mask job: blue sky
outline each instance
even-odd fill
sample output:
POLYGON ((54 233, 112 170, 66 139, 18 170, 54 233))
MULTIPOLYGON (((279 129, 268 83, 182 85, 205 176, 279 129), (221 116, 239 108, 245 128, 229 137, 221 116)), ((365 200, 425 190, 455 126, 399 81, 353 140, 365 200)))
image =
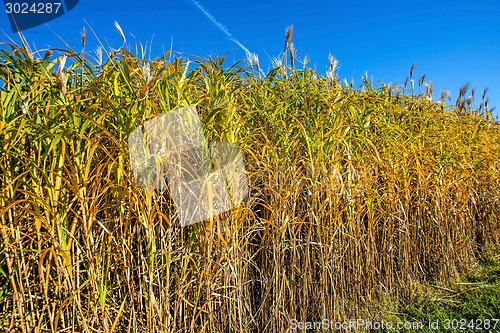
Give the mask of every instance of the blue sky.
MULTIPOLYGON (((403 1, 340 1, 290 0, 286 1, 234 0, 200 0, 199 4, 246 48, 259 56, 261 66, 266 69, 273 57, 277 57, 283 49, 286 27, 294 25, 293 42, 300 60, 307 54, 311 66, 323 75, 328 70, 328 56, 331 52, 340 62, 339 77, 351 80, 358 86, 365 71, 376 80, 403 84, 412 64, 416 62, 415 81, 425 72, 427 81, 435 81, 435 98, 439 98, 439 93, 444 86, 451 91, 453 102, 457 99, 459 87, 467 82, 476 87, 476 95, 488 86, 489 107, 500 106, 500 0, 472 1, 425 0, 403 1)), ((113 24, 115 20, 121 25, 130 46, 134 45, 132 34, 145 44, 153 39, 151 51, 153 57, 159 56, 172 45, 178 53, 198 55, 204 57, 228 54, 228 64, 246 58, 242 47, 233 41, 195 4, 195 0, 159 1, 141 1, 115 0, 89 1, 81 0, 75 8, 57 19, 23 32, 32 48, 65 47, 54 32, 76 50, 81 50, 80 32, 85 25, 89 31, 86 49, 89 53, 99 45, 84 20, 89 24, 106 47, 120 48, 122 41, 113 24)), ((18 41, 17 34, 12 33, 6 13, 0 13, 0 28, 10 37, 18 41)), ((3 33, 0 41, 8 41, 3 33)), ((476 106, 480 101, 480 96, 476 96, 476 106)), ((498 107, 493 114, 500 115, 498 107)))

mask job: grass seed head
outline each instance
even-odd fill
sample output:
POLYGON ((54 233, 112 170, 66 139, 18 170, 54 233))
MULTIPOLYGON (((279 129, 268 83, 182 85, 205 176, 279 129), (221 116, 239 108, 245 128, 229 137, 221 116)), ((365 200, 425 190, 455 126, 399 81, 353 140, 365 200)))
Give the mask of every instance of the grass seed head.
POLYGON ((336 82, 336 77, 334 73, 335 72, 329 71, 327 71, 326 75, 328 83, 332 85, 334 85, 336 82))
POLYGON ((482 99, 483 100, 485 100, 485 96, 489 88, 487 87, 483 90, 482 99))
POLYGON ((459 109, 464 110, 465 110, 465 108, 466 100, 462 98, 459 105, 459 109))
POLYGON ((145 85, 149 85, 151 78, 150 66, 149 62, 145 62, 141 68, 141 73, 143 78, 145 82, 145 85))
POLYGON ((434 81, 430 81, 425 84, 426 88, 426 92, 425 94, 428 99, 432 99, 433 91, 434 81))
POLYGON ((85 48, 86 40, 87 31, 85 27, 84 26, 81 33, 82 47, 82 52, 85 48))
POLYGON ((273 61, 272 62, 275 68, 278 68, 282 66, 283 64, 281 59, 277 58, 273 58, 273 61))
POLYGON ((285 44, 284 51, 282 52, 286 52, 291 41, 293 33, 293 24, 287 28, 285 40, 285 44))
POLYGON ((425 73, 420 77, 419 82, 419 87, 422 87, 423 84, 426 76, 426 73, 425 73))
POLYGON ((117 21, 114 21, 114 24, 116 29, 122 38, 124 43, 126 43, 126 39, 122 29, 121 28, 117 21))
POLYGON ((64 69, 67 57, 68 56, 64 56, 60 59, 59 64, 59 72, 62 73, 63 69, 64 69))
POLYGON ((444 87, 441 92, 440 99, 440 104, 443 105, 444 105, 445 97, 446 99, 447 94, 449 94, 449 93, 444 87))
POLYGON ((390 99, 393 89, 393 85, 394 84, 390 83, 388 85, 388 91, 389 97, 390 99))
MULTIPOLYGON (((338 60, 330 54, 329 55, 328 57, 330 66, 329 72, 334 72, 338 65, 338 60)), ((367 73, 364 74, 367 75, 367 73)))
POLYGON ((96 54, 98 59, 99 66, 103 65, 102 64, 102 58, 103 56, 102 51, 102 47, 100 46, 99 45, 95 51, 96 54))
POLYGON ((63 95, 66 95, 66 91, 67 81, 68 79, 66 75, 61 71, 59 73, 59 79, 60 89, 63 93, 63 95))
POLYGON ((467 81, 465 84, 460 87, 459 92, 459 96, 462 97, 464 96, 469 87, 469 83, 467 81))
POLYGON ((460 97, 458 97, 456 104, 457 108, 460 110, 465 110, 465 102, 466 102, 464 98, 460 97))
POLYGON ((410 78, 410 76, 407 76, 407 77, 404 84, 403 88, 406 89, 408 82, 410 78))
POLYGON ((258 59, 258 55, 254 53, 248 52, 247 55, 247 61, 249 62, 250 66, 258 65, 259 61, 258 59))
POLYGON ((328 82, 333 85, 336 83, 337 79, 336 75, 335 74, 335 69, 337 68, 338 64, 338 60, 330 54, 329 55, 329 61, 330 67, 326 74, 328 82))
POLYGON ((410 78, 412 78, 414 71, 416 67, 416 63, 413 63, 410 70, 410 78))
POLYGON ((303 70, 305 71, 307 67, 307 64, 309 61, 308 57, 309 56, 305 55, 303 61, 303 70))

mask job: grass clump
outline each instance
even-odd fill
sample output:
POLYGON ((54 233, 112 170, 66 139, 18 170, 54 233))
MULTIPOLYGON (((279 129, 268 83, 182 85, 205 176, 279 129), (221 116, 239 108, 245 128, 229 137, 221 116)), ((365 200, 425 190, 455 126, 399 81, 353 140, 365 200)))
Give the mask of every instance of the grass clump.
MULTIPOLYGON (((416 284, 435 284, 457 278, 459 272, 478 261, 486 245, 499 245, 499 186, 500 128, 483 102, 479 108, 461 100, 453 107, 432 99, 432 88, 416 95, 412 69, 406 85, 374 85, 366 76, 358 89, 336 76, 337 61, 331 56, 331 69, 325 78, 305 65, 301 69, 277 63, 265 76, 257 63, 226 66, 223 58, 173 57, 170 52, 147 62, 124 48, 94 58, 84 52, 45 50, 33 53, 12 43, 3 43, 0 52, 0 238, 0 326, 23 332, 72 330, 86 332, 151 331, 158 332, 216 331, 277 332, 288 330, 291 321, 345 320, 358 317, 392 291, 397 299, 411 296, 416 284), (138 189, 133 179, 128 158, 127 136, 133 129, 159 114, 193 103, 198 108, 207 140, 237 143, 244 153, 250 193, 244 204, 211 220, 182 229, 178 224, 175 208, 167 191, 138 189)), ((467 86, 459 97, 465 98, 467 86)))
MULTIPOLYGON (((476 264, 464 270, 459 279, 452 281, 443 282, 438 285, 415 283, 410 294, 407 298, 398 300, 394 302, 387 302, 381 308, 378 319, 382 318, 393 323, 404 323, 412 322, 425 323, 419 332, 434 332, 438 330, 450 332, 475 332, 498 331, 499 327, 500 307, 500 262, 499 249, 492 248, 487 250, 476 264), (431 328, 430 323, 435 323, 431 328)), ((394 324, 394 329, 381 330, 387 332, 398 332, 394 324)))

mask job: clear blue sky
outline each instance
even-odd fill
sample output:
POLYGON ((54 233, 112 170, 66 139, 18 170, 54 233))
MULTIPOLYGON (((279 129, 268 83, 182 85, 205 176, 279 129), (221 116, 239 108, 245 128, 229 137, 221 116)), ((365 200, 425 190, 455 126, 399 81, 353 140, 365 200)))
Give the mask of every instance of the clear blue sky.
MULTIPOLYGON (((245 47, 258 55, 262 67, 266 70, 271 58, 278 56, 283 49, 286 27, 294 25, 293 41, 300 60, 307 55, 313 68, 323 75, 328 68, 328 54, 335 56, 340 62, 339 77, 351 80, 358 86, 365 71, 376 80, 403 84, 413 62, 417 63, 416 80, 426 72, 426 81, 435 80, 435 98, 439 98, 440 91, 444 87, 451 91, 453 102, 457 99, 459 87, 467 81, 476 86, 477 96, 488 86, 489 107, 498 106, 493 115, 500 115, 500 0, 463 1, 459 0, 369 1, 341 1, 289 0, 285 1, 237 0, 200 0, 199 3, 245 47)), ((64 15, 44 25, 25 30, 24 34, 32 47, 36 49, 65 46, 51 30, 55 31, 75 50, 81 50, 80 31, 86 26, 85 19, 105 45, 117 49, 123 43, 113 24, 115 20, 121 25, 130 46, 134 45, 133 33, 144 45, 153 37, 152 58, 169 49, 172 41, 174 49, 181 53, 202 56, 228 54, 228 64, 245 58, 245 53, 239 45, 233 41, 191 0, 161 1, 144 0, 140 1, 116 0, 89 1, 81 0, 76 7, 64 15)), ((3 11, 0 15, 0 28, 18 42, 17 34, 12 33, 7 16, 3 11)), ((89 28, 86 51, 92 51, 98 44, 89 28)), ((480 95, 476 97, 476 106, 480 101, 480 95)), ((0 41, 8 40, 3 34, 0 41)))

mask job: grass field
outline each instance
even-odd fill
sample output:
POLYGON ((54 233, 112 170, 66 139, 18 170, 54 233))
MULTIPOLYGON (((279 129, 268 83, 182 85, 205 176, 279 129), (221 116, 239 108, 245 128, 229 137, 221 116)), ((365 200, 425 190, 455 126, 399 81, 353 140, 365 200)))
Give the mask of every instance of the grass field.
POLYGON ((382 317, 376 309, 386 309, 384 316, 392 317, 384 304, 398 304, 410 298, 415 306, 392 311, 423 319, 444 318, 415 293, 437 286, 458 292, 460 272, 470 274, 489 248, 500 245, 500 189, 499 184, 500 128, 488 108, 484 94, 465 84, 451 107, 446 91, 435 101, 431 85, 413 76, 413 66, 404 85, 385 85, 377 89, 367 76, 358 88, 337 77, 335 58, 330 57, 331 69, 325 77, 298 61, 289 49, 264 76, 256 59, 226 66, 223 58, 176 57, 170 52, 149 61, 125 47, 112 51, 43 50, 32 52, 26 47, 3 42, 0 49, 0 327, 9 332, 283 332, 290 329, 290 321, 346 320, 363 317, 382 317), (197 106, 207 140, 237 143, 242 150, 249 181, 249 196, 234 209, 208 221, 181 228, 169 192, 137 188, 131 172, 127 142, 129 132, 154 116, 188 105, 197 106))

